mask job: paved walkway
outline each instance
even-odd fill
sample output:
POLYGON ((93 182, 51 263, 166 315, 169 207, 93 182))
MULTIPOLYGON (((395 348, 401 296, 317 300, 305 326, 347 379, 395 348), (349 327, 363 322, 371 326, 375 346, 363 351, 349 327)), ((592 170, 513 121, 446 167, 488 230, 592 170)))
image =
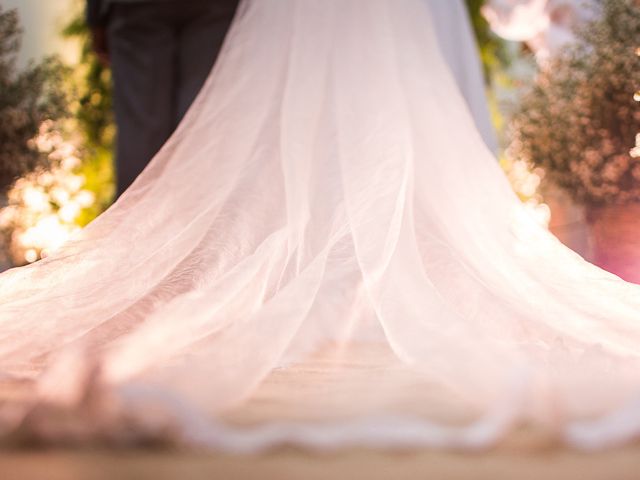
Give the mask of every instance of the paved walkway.
MULTIPOLYGON (((282 448, 259 456, 238 456, 159 450, 8 450, 0 451, 0 480, 200 480, 321 480, 383 480, 455 480, 460 479, 483 480, 623 480, 640 479, 640 444, 606 452, 587 454, 561 447, 549 437, 522 430, 512 435, 498 446, 483 453, 467 454, 428 450, 411 450, 400 453, 368 450, 348 450, 337 453, 313 454, 295 448, 282 448)), ((282 417, 294 419, 332 410, 325 407, 332 405, 349 418, 359 410, 374 408, 389 401, 402 402, 405 395, 394 399, 393 392, 415 392, 402 404, 407 411, 419 411, 426 405, 439 405, 427 383, 423 391, 415 388, 420 385, 412 376, 395 369, 382 352, 368 349, 352 359, 323 354, 297 367, 274 371, 249 401, 229 416, 231 421, 249 422, 282 417), (378 392, 369 390, 374 369, 377 381, 373 384, 386 387, 378 392), (350 402, 343 398, 359 392, 363 396, 350 402)), ((28 396, 29 390, 6 382, 0 384, 0 404, 28 396)), ((442 404, 450 407, 454 397, 446 395, 442 404)))
POLYGON ((0 478, 10 480, 164 480, 172 479, 206 480, 314 480, 318 479, 380 480, 385 479, 454 480, 461 479, 484 480, 573 480, 623 480, 640 478, 640 448, 629 448, 589 456, 564 450, 522 451, 497 451, 485 454, 467 455, 426 452, 420 453, 388 454, 363 451, 353 451, 329 455, 311 455, 292 450, 282 451, 259 457, 241 457, 151 452, 124 453, 92 452, 21 452, 0 454, 0 478))

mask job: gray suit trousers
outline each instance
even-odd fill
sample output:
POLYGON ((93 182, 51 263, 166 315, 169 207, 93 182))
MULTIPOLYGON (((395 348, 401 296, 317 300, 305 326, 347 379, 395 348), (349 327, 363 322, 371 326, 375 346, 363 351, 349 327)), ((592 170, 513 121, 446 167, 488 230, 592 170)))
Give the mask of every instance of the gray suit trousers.
POLYGON ((172 133, 204 83, 215 61, 235 12, 238 0, 177 0, 162 2, 123 3, 116 2, 110 7, 107 29, 114 84, 114 100, 117 128, 116 152, 117 190, 119 195, 132 183, 172 133))

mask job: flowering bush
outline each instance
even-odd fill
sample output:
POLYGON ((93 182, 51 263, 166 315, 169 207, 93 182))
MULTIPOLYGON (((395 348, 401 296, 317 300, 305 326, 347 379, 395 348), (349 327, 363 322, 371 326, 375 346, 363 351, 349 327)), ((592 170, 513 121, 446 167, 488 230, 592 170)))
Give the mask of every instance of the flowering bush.
POLYGON ((514 117, 514 141, 511 147, 513 154, 543 169, 547 177, 570 194, 576 201, 589 205, 620 204, 640 201, 640 158, 631 155, 629 150, 640 127, 640 112, 632 96, 640 81, 640 59, 632 54, 640 37, 640 5, 632 0, 602 0, 602 16, 577 32, 578 42, 557 56, 545 70, 539 74, 533 87, 524 97, 514 117))
POLYGON ((15 182, 8 195, 8 205, 0 211, 0 230, 15 265, 33 262, 45 256, 63 243, 79 228, 78 221, 83 211, 92 207, 95 200, 95 194, 83 188, 86 179, 77 172, 81 166, 79 152, 74 143, 63 138, 58 125, 52 121, 44 121, 38 134, 28 142, 31 148, 47 158, 49 167, 38 169, 15 182))
MULTIPOLYGON (((62 66, 56 59, 49 59, 23 72, 15 72, 15 60, 21 33, 15 11, 4 12, 0 11, 0 271, 10 266, 33 262, 53 251, 78 229, 88 223, 107 207, 113 195, 113 186, 110 148, 113 136, 111 117, 99 113, 108 108, 109 95, 103 95, 103 87, 109 80, 91 58, 85 32, 82 62, 72 69, 62 66)), ((82 2, 77 2, 78 14, 72 26, 77 29, 82 23, 82 2)), ((72 27, 65 34, 80 35, 72 27)))
POLYGON ((500 162, 503 169, 514 191, 518 196, 522 202, 534 216, 539 224, 547 228, 551 218, 551 212, 549 207, 545 202, 539 188, 544 177, 544 172, 539 168, 531 168, 530 164, 524 160, 514 159, 507 157, 503 157, 500 162))
POLYGON ((17 178, 32 170, 44 162, 46 158, 28 145, 28 140, 36 134, 42 121, 51 118, 58 118, 64 114, 66 100, 61 87, 62 66, 55 59, 48 59, 37 65, 32 66, 18 73, 15 68, 16 55, 19 48, 21 31, 19 27, 16 11, 3 11, 0 6, 0 198, 17 178))
POLYGON ((86 1, 76 0, 71 15, 71 19, 62 32, 63 37, 79 43, 81 47, 79 63, 74 66, 72 74, 66 79, 67 86, 72 92, 68 106, 74 121, 72 127, 65 131, 72 131, 79 135, 82 155, 81 173, 85 179, 85 188, 95 193, 96 201, 92 207, 84 210, 77 223, 85 225, 105 210, 112 202, 115 192, 114 171, 112 162, 115 133, 114 116, 112 110, 111 78, 109 69, 102 64, 93 51, 90 33, 85 21, 85 11, 86 1))

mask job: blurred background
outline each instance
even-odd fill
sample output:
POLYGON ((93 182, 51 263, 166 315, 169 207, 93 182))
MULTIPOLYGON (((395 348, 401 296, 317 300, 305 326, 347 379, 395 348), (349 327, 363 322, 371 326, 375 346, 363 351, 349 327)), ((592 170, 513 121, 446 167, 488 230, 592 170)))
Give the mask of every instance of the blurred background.
POLYGON ((88 223, 110 205, 113 195, 112 146, 115 132, 111 108, 109 71, 98 63, 91 51, 88 31, 84 21, 84 0, 1 0, 0 5, 0 81, 4 85, 0 94, 0 263, 0 269, 36 261, 61 244, 75 231, 88 223))
MULTIPOLYGON (((640 281, 640 207, 640 147, 636 144, 640 121, 638 84, 640 69, 640 6, 636 0, 602 0, 598 10, 588 11, 568 0, 542 2, 545 12, 523 11, 514 16, 510 0, 465 0, 481 55, 492 119, 500 140, 499 160, 515 191, 537 219, 579 254, 632 281, 640 281), (542 15, 548 22, 535 30, 529 16, 542 15)), ((115 197, 112 150, 115 131, 111 109, 111 74, 92 53, 89 32, 84 22, 84 0, 0 0, 0 259, 0 270, 40 260, 107 208, 115 197)))

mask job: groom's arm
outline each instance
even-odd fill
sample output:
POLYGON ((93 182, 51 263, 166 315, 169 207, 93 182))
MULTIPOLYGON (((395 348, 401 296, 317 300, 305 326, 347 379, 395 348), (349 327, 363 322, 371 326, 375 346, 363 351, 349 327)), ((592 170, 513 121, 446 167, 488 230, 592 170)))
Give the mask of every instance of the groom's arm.
POLYGON ((103 0, 87 0, 86 15, 86 20, 91 32, 93 49, 100 60, 104 65, 109 65, 109 52, 107 38, 105 21, 102 9, 103 0))

